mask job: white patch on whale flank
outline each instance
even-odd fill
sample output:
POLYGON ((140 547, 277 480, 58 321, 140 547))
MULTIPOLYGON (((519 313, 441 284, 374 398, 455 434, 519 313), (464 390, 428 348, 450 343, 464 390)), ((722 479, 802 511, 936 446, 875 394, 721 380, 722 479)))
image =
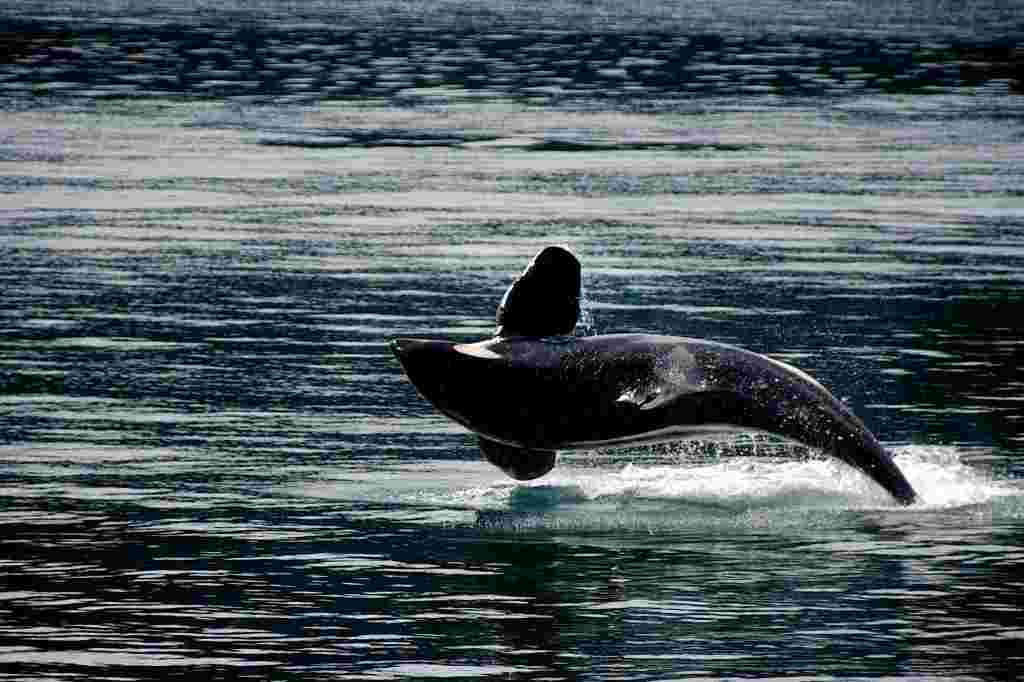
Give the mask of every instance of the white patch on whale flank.
POLYGON ((489 339, 485 341, 468 344, 459 344, 454 346, 454 350, 465 355, 488 360, 497 360, 503 357, 486 346, 493 340, 489 339))

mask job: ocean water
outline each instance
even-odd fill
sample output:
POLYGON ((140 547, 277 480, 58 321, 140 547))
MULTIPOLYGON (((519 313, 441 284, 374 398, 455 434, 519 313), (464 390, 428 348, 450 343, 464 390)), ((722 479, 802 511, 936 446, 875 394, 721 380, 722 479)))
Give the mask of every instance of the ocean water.
POLYGON ((719 3, 505 3, 460 10, 436 3, 146 3, 2 3, 0 73, 0 680, 340 680, 1016 679, 1024 666, 1024 432, 1024 149, 1019 3, 719 3), (922 499, 903 509, 860 473, 799 446, 752 434, 607 451, 563 453, 551 475, 519 484, 481 460, 473 437, 435 412, 407 382, 385 344, 398 335, 473 340, 491 335, 500 294, 543 245, 568 245, 583 262, 584 333, 643 331, 725 340, 802 367, 845 401, 888 446, 922 499))

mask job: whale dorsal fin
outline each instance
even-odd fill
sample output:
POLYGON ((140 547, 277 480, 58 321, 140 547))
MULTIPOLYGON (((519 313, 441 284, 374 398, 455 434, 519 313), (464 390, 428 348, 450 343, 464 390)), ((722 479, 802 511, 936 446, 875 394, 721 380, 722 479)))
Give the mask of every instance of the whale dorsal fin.
POLYGON ((509 286, 498 307, 496 317, 498 328, 496 334, 500 336, 547 336, 572 334, 580 314, 581 269, 579 262, 572 253, 562 247, 550 246, 540 251, 516 280, 509 286))

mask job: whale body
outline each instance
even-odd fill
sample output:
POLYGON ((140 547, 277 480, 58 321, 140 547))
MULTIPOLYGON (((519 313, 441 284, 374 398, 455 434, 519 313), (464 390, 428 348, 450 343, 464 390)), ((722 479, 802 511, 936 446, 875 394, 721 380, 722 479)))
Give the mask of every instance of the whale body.
POLYGON ((514 478, 525 481, 547 474, 555 465, 557 451, 600 448, 694 438, 732 431, 754 431, 774 434, 823 451, 864 472, 900 502, 908 505, 916 499, 915 491, 879 441, 853 412, 810 376, 793 366, 739 347, 707 340, 648 334, 617 334, 583 337, 570 336, 579 314, 579 265, 574 256, 564 249, 549 247, 541 252, 509 289, 498 309, 498 332, 493 338, 463 345, 444 340, 398 339, 391 342, 392 350, 419 393, 445 415, 477 434, 484 457, 514 478))

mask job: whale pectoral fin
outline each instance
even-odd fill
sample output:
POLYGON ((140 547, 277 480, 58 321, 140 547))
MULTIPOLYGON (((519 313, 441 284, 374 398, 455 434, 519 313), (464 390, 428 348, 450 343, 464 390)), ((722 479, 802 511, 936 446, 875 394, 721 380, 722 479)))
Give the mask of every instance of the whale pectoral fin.
POLYGON ((515 447, 480 437, 479 446, 486 460, 517 480, 531 480, 545 475, 555 466, 556 452, 552 450, 540 450, 515 447))

